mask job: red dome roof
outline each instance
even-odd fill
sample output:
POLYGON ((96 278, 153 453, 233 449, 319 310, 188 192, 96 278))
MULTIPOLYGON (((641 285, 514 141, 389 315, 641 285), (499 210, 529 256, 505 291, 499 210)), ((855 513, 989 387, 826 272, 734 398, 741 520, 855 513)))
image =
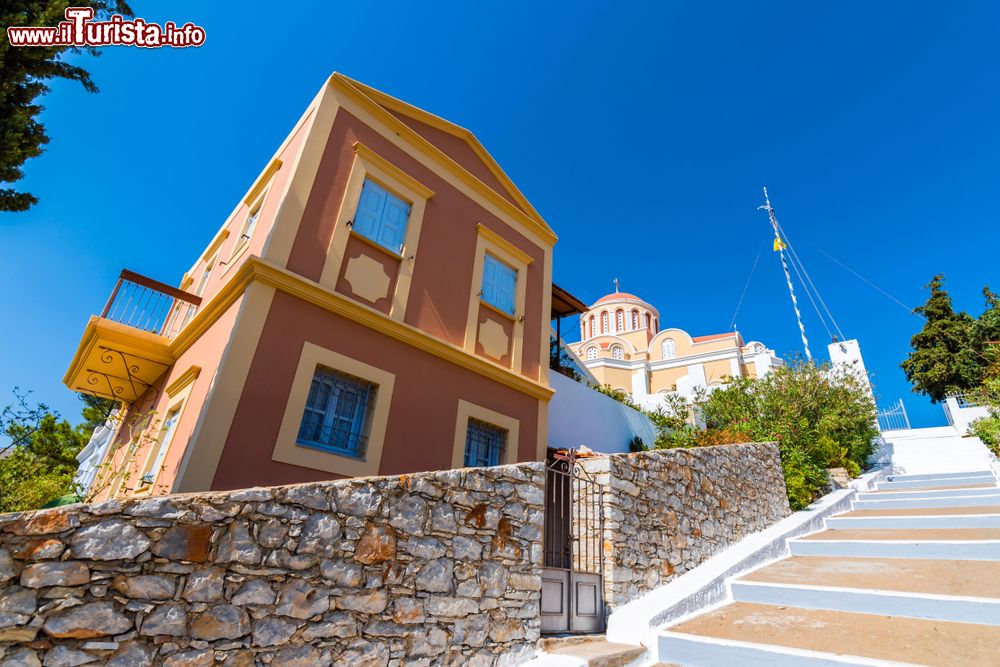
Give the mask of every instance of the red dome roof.
POLYGON ((623 299, 638 301, 644 303, 644 300, 637 296, 629 293, 617 292, 605 296, 596 301, 594 305, 615 300, 625 300, 623 299))

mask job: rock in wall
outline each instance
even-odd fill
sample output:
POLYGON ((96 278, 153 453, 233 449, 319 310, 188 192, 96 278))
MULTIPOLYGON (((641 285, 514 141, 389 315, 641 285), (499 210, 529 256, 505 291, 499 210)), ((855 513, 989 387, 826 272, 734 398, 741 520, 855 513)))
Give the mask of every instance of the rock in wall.
POLYGON ((0 664, 62 666, 104 663, 115 666, 161 664, 171 667, 278 665, 284 667, 342 664, 354 665, 511 664, 532 653, 539 629, 543 463, 516 465, 144 499, 0 515, 0 664))

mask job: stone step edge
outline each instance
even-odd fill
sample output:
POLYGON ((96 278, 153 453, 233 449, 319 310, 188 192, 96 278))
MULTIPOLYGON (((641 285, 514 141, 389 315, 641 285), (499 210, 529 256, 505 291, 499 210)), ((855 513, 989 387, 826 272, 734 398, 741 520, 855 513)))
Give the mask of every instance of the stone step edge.
POLYGON ((975 528, 1000 528, 1000 513, 986 513, 980 514, 945 515, 923 515, 901 516, 893 515, 853 517, 839 516, 830 517, 826 519, 827 530, 878 529, 891 530, 895 529, 948 528, 962 529, 975 528))
POLYGON ((1000 561, 1000 540, 982 540, 978 541, 960 540, 806 540, 792 539, 788 541, 789 553, 794 556, 857 557, 950 560, 1000 561))
POLYGON ((858 500, 863 501, 886 499, 884 500, 952 497, 969 497, 988 496, 1000 494, 1000 486, 977 487, 969 487, 942 489, 908 489, 887 491, 858 493, 858 500))
POLYGON ((963 472, 920 474, 909 475, 905 474, 888 474, 886 481, 918 481, 929 480, 952 479, 960 479, 968 477, 979 477, 992 475, 993 471, 989 469, 984 470, 970 471, 963 472))
POLYGON ((853 500, 852 505, 853 510, 904 509, 939 509, 951 507, 974 507, 979 505, 988 506, 1000 505, 1000 494, 973 496, 954 496, 930 498, 924 498, 873 500, 853 500))
POLYGON ((915 664, 881 660, 859 656, 827 653, 772 644, 755 643, 668 631, 660 631, 657 649, 659 661, 684 665, 721 665, 766 664, 770 667, 843 667, 849 665, 875 667, 919 667, 915 664))
POLYGON ((876 486, 880 490, 901 489, 910 488, 914 489, 925 488, 932 488, 938 486, 953 486, 960 487, 986 483, 995 483, 996 479, 993 475, 978 477, 969 477, 954 479, 930 480, 903 480, 891 482, 881 482, 876 486))
MULTIPOLYGON (((561 653, 550 653, 539 645, 537 652, 534 658, 526 663, 522 663, 522 667, 590 667, 596 660, 596 664, 601 664, 608 660, 622 660, 624 664, 629 664, 645 656, 649 659, 650 648, 642 645, 632 646, 628 649, 624 649, 615 653, 589 658, 576 655, 561 653)), ((562 648, 579 647, 593 643, 609 643, 605 640, 592 640, 562 645, 562 648)))
POLYGON ((739 602, 788 606, 799 608, 903 617, 918 619, 1000 626, 1000 598, 991 598, 899 591, 882 589, 845 587, 737 580, 730 583, 733 599, 739 602))

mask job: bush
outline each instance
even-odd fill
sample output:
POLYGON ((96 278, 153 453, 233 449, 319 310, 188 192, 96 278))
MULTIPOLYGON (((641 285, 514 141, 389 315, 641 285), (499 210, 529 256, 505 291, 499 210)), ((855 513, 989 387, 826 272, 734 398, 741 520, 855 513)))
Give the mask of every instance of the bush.
POLYGON ((722 444, 728 442, 775 441, 779 444, 789 501, 793 509, 802 509, 824 492, 829 468, 842 467, 855 477, 865 467, 878 435, 875 404, 867 383, 852 374, 809 362, 794 361, 759 379, 738 378, 709 394, 700 407, 707 429, 697 444, 722 444))
POLYGON ((980 388, 972 394, 979 404, 990 406, 989 414, 972 422, 969 428, 969 435, 978 437, 994 455, 1000 457, 1000 362, 991 368, 980 388))
POLYGON ((1000 457, 1000 410, 994 408, 990 412, 988 416, 977 419, 971 423, 968 434, 978 437, 994 455, 1000 457))

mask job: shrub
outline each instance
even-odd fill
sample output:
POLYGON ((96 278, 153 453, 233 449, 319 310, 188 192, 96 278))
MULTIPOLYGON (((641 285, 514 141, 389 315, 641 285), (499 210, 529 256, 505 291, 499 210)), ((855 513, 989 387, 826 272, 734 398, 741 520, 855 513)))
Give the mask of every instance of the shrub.
POLYGON ((708 431, 698 442, 706 444, 722 444, 737 438, 741 441, 775 441, 779 444, 789 500, 793 509, 802 509, 822 493, 826 484, 826 469, 841 466, 855 476, 865 467, 878 435, 875 404, 867 383, 852 373, 809 362, 793 361, 760 379, 738 378, 711 393, 700 406, 708 431))

